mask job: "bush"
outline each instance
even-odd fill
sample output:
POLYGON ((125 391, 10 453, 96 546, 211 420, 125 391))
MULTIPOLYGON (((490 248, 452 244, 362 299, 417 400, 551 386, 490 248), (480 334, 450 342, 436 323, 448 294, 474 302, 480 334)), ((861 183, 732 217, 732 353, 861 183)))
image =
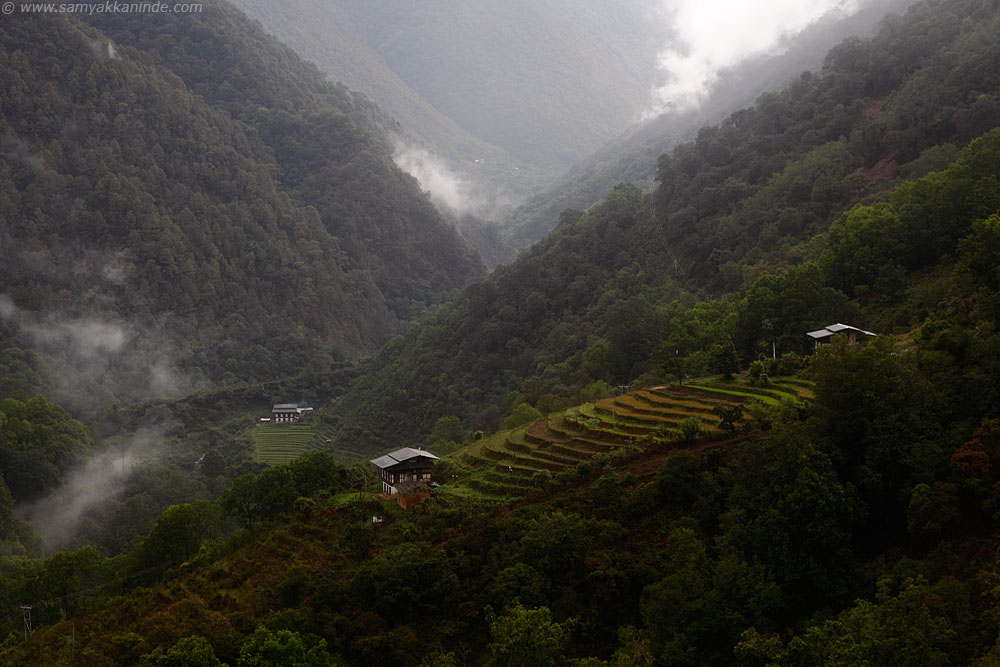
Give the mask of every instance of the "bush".
POLYGON ((750 385, 754 387, 769 387, 771 384, 768 376, 765 371, 765 364, 761 361, 752 361, 750 365, 748 375, 750 385))
POLYGON ((693 415, 684 419, 679 425, 684 442, 692 442, 697 439, 701 432, 701 423, 699 419, 693 415))

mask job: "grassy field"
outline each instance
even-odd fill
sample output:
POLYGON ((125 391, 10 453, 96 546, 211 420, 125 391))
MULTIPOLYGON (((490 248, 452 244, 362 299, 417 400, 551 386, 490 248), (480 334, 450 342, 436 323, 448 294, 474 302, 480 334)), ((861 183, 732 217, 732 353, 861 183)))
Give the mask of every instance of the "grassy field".
POLYGON ((269 465, 275 465, 287 463, 313 449, 320 449, 326 451, 343 463, 349 463, 370 458, 364 452, 352 450, 349 446, 338 446, 332 449, 328 442, 334 436, 329 428, 315 422, 300 422, 295 424, 277 424, 259 423, 253 426, 250 435, 253 446, 255 459, 269 465))

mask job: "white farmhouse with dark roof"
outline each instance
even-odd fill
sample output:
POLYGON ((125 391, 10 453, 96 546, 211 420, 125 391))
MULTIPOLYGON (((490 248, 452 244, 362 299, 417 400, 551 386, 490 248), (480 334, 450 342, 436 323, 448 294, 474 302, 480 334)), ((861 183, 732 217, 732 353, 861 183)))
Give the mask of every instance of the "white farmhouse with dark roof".
POLYGON ((435 461, 440 460, 428 451, 406 447, 369 461, 380 470, 383 493, 387 496, 410 492, 422 486, 428 486, 431 482, 431 471, 435 461))
POLYGON ((865 337, 877 337, 875 333, 857 328, 852 326, 839 323, 836 323, 823 328, 806 334, 814 340, 816 346, 830 342, 833 336, 839 333, 846 333, 849 341, 852 345, 858 344, 865 337))
POLYGON ((281 404, 275 404, 272 409, 273 418, 275 423, 292 423, 297 421, 306 413, 314 410, 310 407, 299 407, 298 404, 285 403, 281 404))

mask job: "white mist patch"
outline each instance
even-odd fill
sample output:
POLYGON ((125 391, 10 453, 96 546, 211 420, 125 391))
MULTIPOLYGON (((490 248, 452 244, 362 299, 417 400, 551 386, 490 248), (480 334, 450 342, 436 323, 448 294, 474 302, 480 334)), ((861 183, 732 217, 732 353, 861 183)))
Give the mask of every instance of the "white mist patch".
POLYGON ((472 213, 473 205, 471 199, 470 184, 452 171, 442 159, 421 148, 407 145, 400 141, 396 145, 396 149, 393 158, 398 166, 417 180, 421 188, 429 193, 432 200, 437 206, 446 208, 452 212, 460 214, 472 213))
POLYGON ((69 409, 92 413, 112 402, 175 396, 199 389, 179 371, 185 351, 171 344, 164 321, 138 323, 109 312, 93 312, 86 314, 69 314, 61 312, 35 313, 18 308, 9 296, 0 294, 0 318, 14 323, 30 341, 32 349, 41 361, 41 372, 55 393, 52 398, 69 409))
POLYGON ((54 316, 50 316, 37 323, 25 323, 23 328, 40 347, 54 353, 58 350, 67 350, 76 357, 84 361, 90 361, 108 355, 113 355, 121 352, 128 342, 135 337, 135 333, 121 324, 108 322, 88 317, 69 319, 60 319, 54 316))
POLYGON ((849 16, 858 11, 863 0, 761 0, 757 2, 746 2, 742 0, 662 0, 660 14, 672 41, 659 52, 657 65, 663 76, 663 83, 653 89, 651 107, 643 114, 646 119, 671 111, 684 111, 697 107, 710 92, 721 71, 734 66, 752 56, 779 53, 785 41, 826 15, 849 16))
POLYGON ((64 484, 41 500, 18 507, 16 511, 21 519, 32 523, 48 551, 54 550, 66 544, 78 535, 81 521, 88 512, 111 499, 121 492, 126 481, 140 466, 148 465, 159 459, 159 445, 168 429, 166 424, 140 430, 122 442, 93 457, 86 463, 69 474, 64 484))
POLYGON ((8 320, 13 318, 18 310, 10 297, 4 294, 0 294, 0 319, 8 320))

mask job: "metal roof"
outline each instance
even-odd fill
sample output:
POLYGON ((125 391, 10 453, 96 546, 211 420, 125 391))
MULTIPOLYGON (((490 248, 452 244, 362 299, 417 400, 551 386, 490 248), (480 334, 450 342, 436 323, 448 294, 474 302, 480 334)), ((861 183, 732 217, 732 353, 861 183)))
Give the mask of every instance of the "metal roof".
POLYGON ((858 332, 870 336, 875 336, 878 334, 852 326, 840 323, 836 323, 819 330, 809 332, 805 334, 815 339, 828 337, 840 332, 849 330, 858 332))
POLYGON ((400 449, 369 461, 379 468, 386 468, 411 459, 419 457, 425 457, 439 461, 438 457, 425 450, 410 448, 409 447, 400 449))
POLYGON ((274 404, 272 411, 281 410, 298 410, 298 404, 291 404, 285 403, 287 404, 274 404))

